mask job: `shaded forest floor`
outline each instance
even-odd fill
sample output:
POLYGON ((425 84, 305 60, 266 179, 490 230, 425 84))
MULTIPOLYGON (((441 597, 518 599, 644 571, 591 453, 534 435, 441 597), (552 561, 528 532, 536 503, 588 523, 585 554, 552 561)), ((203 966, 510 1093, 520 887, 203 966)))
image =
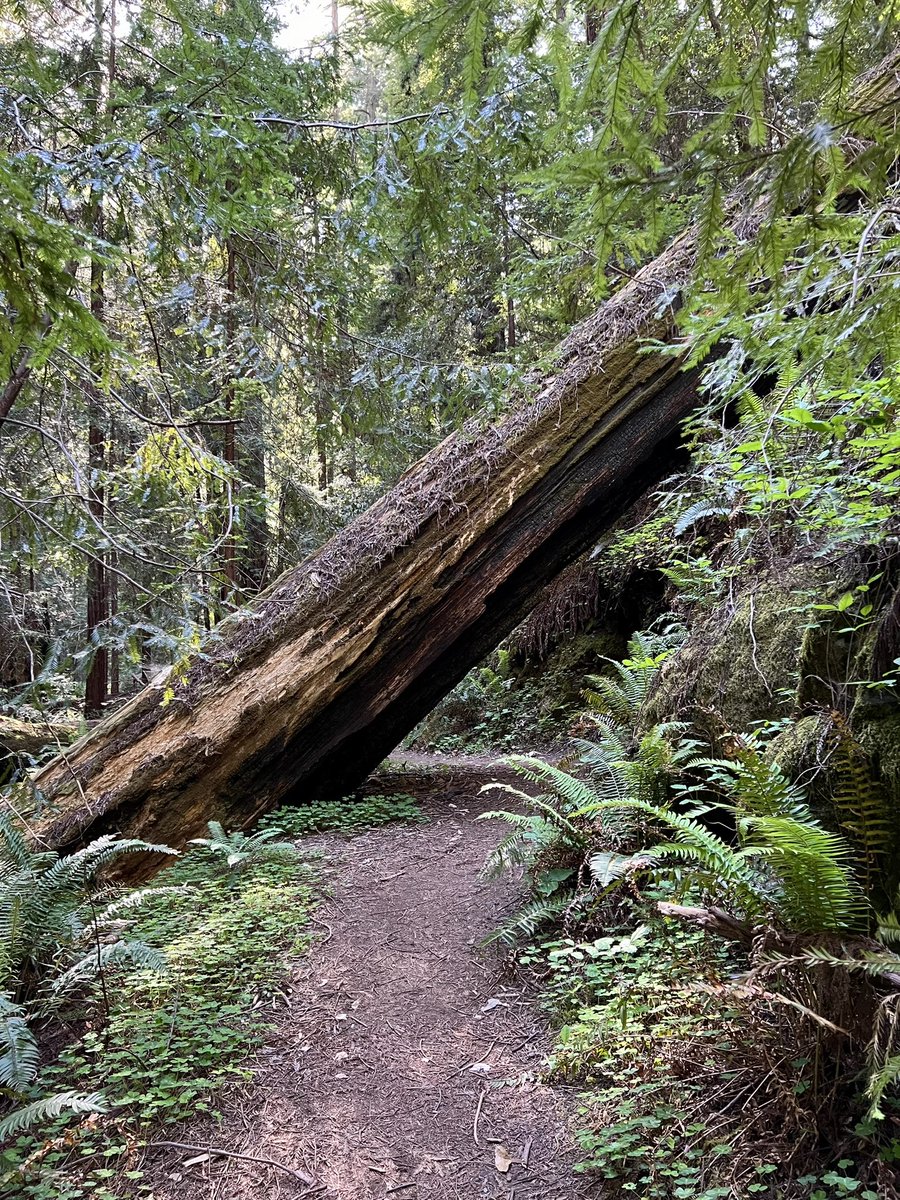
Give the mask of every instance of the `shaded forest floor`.
POLYGON ((445 1200, 480 1197, 490 1200, 570 1200, 591 1194, 589 1181, 575 1173, 570 1120, 575 1096, 541 1082, 540 1069, 548 1038, 533 994, 505 970, 501 954, 479 944, 519 903, 516 883, 484 882, 478 872, 501 834, 495 823, 475 820, 477 813, 498 805, 497 794, 479 795, 480 786, 496 776, 486 760, 444 761, 416 754, 391 780, 417 796, 429 820, 414 827, 391 825, 350 838, 319 834, 300 843, 324 852, 323 880, 331 893, 318 910, 324 938, 296 967, 273 1033, 252 1064, 252 1078, 224 1100, 222 1124, 182 1128, 166 1136, 193 1149, 167 1146, 152 1151, 153 1195, 161 1200, 244 1200, 248 1197, 315 1197, 324 1200, 445 1200), (203 1154, 210 1145, 271 1163, 203 1154))

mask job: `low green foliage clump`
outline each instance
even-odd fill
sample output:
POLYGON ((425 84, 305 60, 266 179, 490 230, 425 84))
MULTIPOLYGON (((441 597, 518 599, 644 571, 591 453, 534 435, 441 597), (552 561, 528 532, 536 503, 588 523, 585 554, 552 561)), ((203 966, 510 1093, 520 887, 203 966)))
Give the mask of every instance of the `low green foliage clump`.
POLYGON ((443 754, 476 754, 514 751, 529 743, 545 747, 558 739, 560 726, 576 714, 577 709, 560 696, 551 679, 549 684, 542 678, 528 678, 515 672, 509 650, 501 648, 494 652, 491 662, 472 669, 423 722, 406 738, 405 746, 443 754))
POLYGON ((104 980, 108 1011, 102 1021, 91 1019, 98 1005, 95 990, 86 991, 66 1015, 72 1021, 91 1017, 81 1038, 64 1048, 53 1065, 41 1070, 37 1084, 48 1093, 74 1085, 82 1091, 102 1094, 111 1114, 101 1121, 89 1119, 73 1129, 52 1121, 17 1138, 0 1156, 0 1194, 31 1200, 70 1200, 89 1195, 109 1200, 144 1194, 134 1148, 144 1126, 152 1121, 172 1122, 201 1112, 215 1113, 216 1091, 229 1080, 244 1077, 243 1060, 268 1029, 264 1014, 275 1004, 292 955, 304 952, 310 942, 314 871, 297 853, 248 865, 236 876, 218 865, 215 856, 203 849, 194 851, 160 874, 155 885, 143 890, 133 912, 132 934, 165 958, 165 971, 109 972, 104 980))
POLYGON ((234 885, 242 873, 253 866, 271 862, 290 862, 297 857, 297 848, 291 843, 273 841, 283 831, 274 829, 264 830, 248 835, 240 831, 226 832, 220 822, 213 820, 208 823, 209 838, 192 838, 190 844, 202 847, 212 858, 217 867, 225 873, 234 885))
POLYGON ((296 837, 303 837, 315 833, 333 831, 350 832, 397 822, 418 822, 426 820, 415 797, 405 793, 366 796, 360 799, 347 798, 335 801, 319 801, 309 804, 282 808, 260 821, 260 828, 296 837))
POLYGON ((526 812, 498 813, 513 829, 488 862, 488 870, 524 868, 534 900, 497 935, 510 942, 529 940, 518 959, 541 977, 547 1006, 559 1028, 550 1072, 584 1088, 581 1167, 608 1179, 611 1193, 653 1200, 739 1200, 758 1195, 780 1200, 830 1200, 852 1194, 871 1200, 897 1195, 893 1120, 900 1111, 900 1008, 897 998, 896 912, 877 919, 872 881, 882 860, 883 816, 877 804, 859 802, 858 785, 834 795, 848 837, 824 828, 809 808, 802 790, 768 758, 760 738, 722 735, 726 757, 711 758, 683 725, 642 725, 643 706, 665 652, 634 654, 589 694, 598 740, 580 740, 567 768, 516 755, 507 762, 542 792, 537 797, 509 788, 526 812))
POLYGON ((548 939, 521 957, 542 978, 545 1003, 560 1028, 549 1065, 550 1075, 586 1086, 578 1141, 582 1152, 581 1170, 596 1172, 619 1192, 652 1200, 673 1197, 709 1200, 734 1194, 718 1182, 727 1176, 725 1128, 699 1115, 704 1090, 727 1083, 732 1032, 710 1018, 718 1002, 690 985, 698 977, 714 988, 734 966, 734 956, 706 935, 657 918, 648 903, 624 913, 615 933, 579 941, 572 938, 548 939))
POLYGON ((841 1138, 852 1153, 823 1168, 809 1109, 827 1103, 822 1069, 807 1038, 794 1036, 798 1029, 779 1025, 777 1005, 761 1013, 758 998, 740 987, 745 955, 716 938, 655 913, 651 898, 672 893, 652 891, 620 912, 615 934, 592 938, 550 938, 523 952, 519 959, 540 977, 545 1003, 559 1030, 548 1068, 551 1076, 583 1086, 578 1141, 582 1154, 579 1169, 607 1179, 611 1195, 633 1195, 645 1200, 741 1200, 756 1196, 796 1200, 831 1200, 852 1195, 868 1200, 883 1200, 875 1185, 878 1160, 891 1161, 900 1144, 863 1118, 852 1122, 841 1138))

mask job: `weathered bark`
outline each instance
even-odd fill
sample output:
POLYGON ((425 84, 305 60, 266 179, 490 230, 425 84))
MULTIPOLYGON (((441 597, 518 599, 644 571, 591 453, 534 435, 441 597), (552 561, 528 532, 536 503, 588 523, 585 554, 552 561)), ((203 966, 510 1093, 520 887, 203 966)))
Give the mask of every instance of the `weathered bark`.
POLYGON ((48 747, 66 745, 71 743, 76 733, 75 723, 59 721, 34 722, 22 720, 8 716, 0 716, 0 759, 10 755, 36 755, 48 747))
MULTIPOLYGON (((37 832, 59 848, 112 828, 181 846, 213 817, 242 827, 276 804, 339 794, 356 785, 472 666, 520 620, 539 588, 582 552, 631 502, 682 460, 679 426, 696 402, 696 372, 683 373, 678 353, 647 350, 647 344, 673 342, 675 300, 692 271, 697 239, 689 230, 572 334, 561 346, 555 371, 532 387, 531 395, 495 428, 471 422, 416 464, 390 493, 304 563, 278 579, 247 612, 229 617, 187 672, 151 686, 35 778, 55 812, 37 832)), ((743 218, 741 236, 751 236, 763 214, 743 218)))

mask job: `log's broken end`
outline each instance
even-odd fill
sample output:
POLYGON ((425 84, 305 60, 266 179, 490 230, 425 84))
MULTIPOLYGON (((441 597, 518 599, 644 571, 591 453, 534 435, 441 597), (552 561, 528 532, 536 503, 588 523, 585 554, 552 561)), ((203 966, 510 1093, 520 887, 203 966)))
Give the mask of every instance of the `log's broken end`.
POLYGON ((747 923, 739 920, 721 908, 688 906, 660 900, 656 905, 660 914, 693 923, 708 931, 730 940, 749 945, 752 940, 752 929, 747 923))

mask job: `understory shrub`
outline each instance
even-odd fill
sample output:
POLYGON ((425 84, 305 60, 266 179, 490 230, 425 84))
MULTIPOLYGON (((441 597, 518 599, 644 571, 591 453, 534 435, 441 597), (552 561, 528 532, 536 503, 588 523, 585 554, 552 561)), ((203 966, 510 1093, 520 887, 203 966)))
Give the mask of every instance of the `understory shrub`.
POLYGON ((54 1060, 39 1070, 35 1084, 44 1095, 74 1084, 85 1093, 102 1095, 108 1116, 88 1118, 77 1123, 49 1120, 12 1138, 0 1156, 0 1194, 19 1200, 73 1200, 88 1195, 110 1200, 142 1196, 141 1133, 152 1122, 169 1122, 200 1113, 215 1115, 217 1091, 229 1080, 246 1077, 245 1056, 264 1037, 292 956, 303 953, 310 943, 315 870, 295 853, 248 864, 236 876, 219 868, 214 854, 198 848, 163 871, 129 908, 129 933, 163 957, 166 969, 123 972, 113 965, 105 974, 107 1009, 98 1017, 97 986, 86 987, 61 1013, 73 1034, 54 1060))
POLYGON ((406 792, 381 795, 371 795, 356 799, 350 797, 334 801, 323 801, 281 808, 263 818, 259 824, 261 830, 288 834, 295 837, 301 837, 320 832, 350 832, 397 822, 417 822, 425 820, 417 800, 406 792))
POLYGON ((496 814, 513 827, 489 862, 487 870, 524 869, 536 898, 495 936, 532 943, 519 951, 518 961, 541 978, 545 1000, 559 1027, 550 1073, 583 1085, 582 1169, 599 1171, 610 1182, 611 1194, 635 1194, 649 1200, 760 1196, 823 1200, 848 1195, 884 1200, 897 1196, 900 1143, 892 1135, 900 1104, 892 1089, 900 1077, 900 961, 894 949, 900 917, 875 915, 871 878, 885 854, 883 812, 851 779, 835 802, 844 815, 844 833, 825 828, 811 811, 801 788, 784 775, 757 738, 722 734, 726 755, 711 759, 683 724, 641 727, 641 713, 659 664, 635 655, 591 695, 596 740, 580 739, 565 766, 519 756, 506 760, 540 795, 509 787, 523 810, 496 814))

